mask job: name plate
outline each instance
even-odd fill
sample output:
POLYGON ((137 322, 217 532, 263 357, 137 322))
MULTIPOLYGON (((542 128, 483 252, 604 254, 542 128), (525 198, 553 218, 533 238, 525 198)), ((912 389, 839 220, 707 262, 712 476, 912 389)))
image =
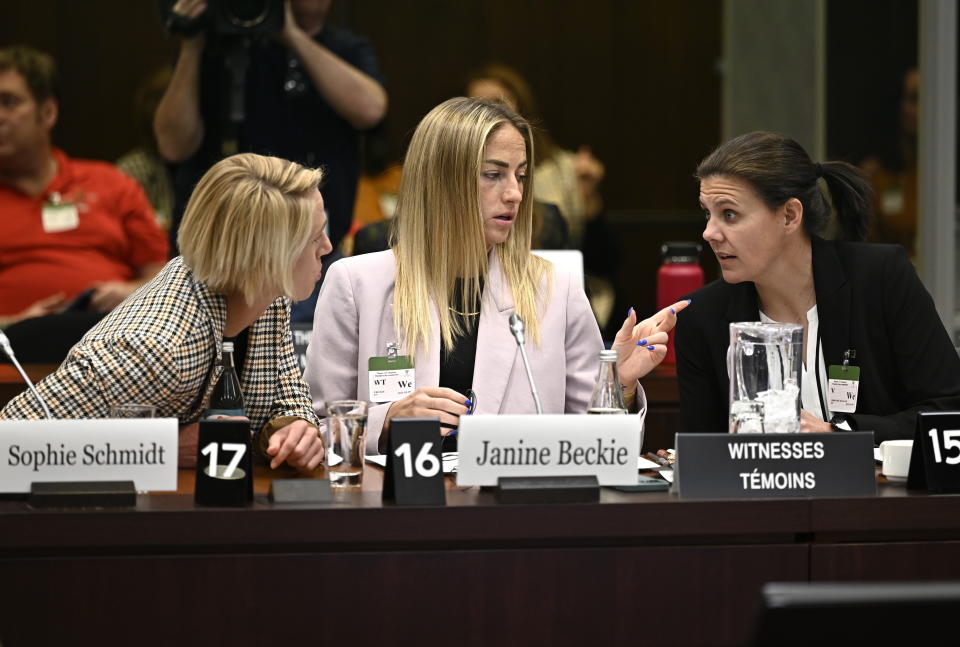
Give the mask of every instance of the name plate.
POLYGON ((680 433, 676 435, 677 455, 676 480, 679 494, 683 497, 698 498, 739 498, 817 496, 871 496, 876 494, 876 479, 873 455, 873 432, 835 432, 831 433, 776 434, 696 434, 680 433))
POLYGON ((634 415, 593 416, 589 415, 474 415, 460 417, 458 442, 459 460, 456 483, 460 486, 495 486, 500 477, 578 476, 595 475, 600 485, 635 485, 637 481, 637 458, 640 448, 642 429, 640 418, 634 415))
POLYGON ((173 491, 177 490, 178 426, 177 419, 146 419, 32 420, 0 421, 0 493, 27 493, 34 482, 91 481, 133 481, 137 491, 173 491))

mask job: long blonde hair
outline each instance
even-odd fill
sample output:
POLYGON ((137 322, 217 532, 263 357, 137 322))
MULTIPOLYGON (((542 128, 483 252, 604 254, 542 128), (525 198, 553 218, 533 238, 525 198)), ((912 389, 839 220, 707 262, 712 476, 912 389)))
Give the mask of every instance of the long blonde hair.
MULTIPOLYGON (((487 278, 488 256, 480 204, 479 180, 485 147, 492 134, 502 127, 515 127, 523 136, 529 166, 533 165, 533 147, 529 125, 506 105, 461 97, 445 101, 427 114, 414 132, 404 164, 391 243, 397 259, 397 274, 394 297, 394 322, 408 353, 429 347, 431 299, 436 305, 444 347, 453 348, 455 338, 466 333, 458 318, 450 315, 451 299, 458 279, 464 279, 463 302, 469 310, 480 310, 481 281, 487 278)), ((524 184, 517 218, 505 242, 494 246, 515 303, 516 313, 524 318, 530 339, 539 344, 538 285, 549 274, 546 260, 531 254, 533 186, 531 174, 524 184)))
POLYGON ((306 168, 288 160, 249 153, 242 153, 223 159, 210 168, 199 181, 188 202, 178 234, 178 243, 184 260, 199 281, 222 293, 237 292, 249 303, 264 288, 277 289, 291 298, 294 294, 293 271, 296 260, 308 243, 316 207, 313 196, 324 174, 319 170, 306 168))

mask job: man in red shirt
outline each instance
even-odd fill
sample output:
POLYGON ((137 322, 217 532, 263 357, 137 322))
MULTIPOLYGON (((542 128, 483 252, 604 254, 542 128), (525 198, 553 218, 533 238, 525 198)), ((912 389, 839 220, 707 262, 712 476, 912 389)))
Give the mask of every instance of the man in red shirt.
POLYGON ((55 65, 50 56, 24 47, 0 49, 0 328, 31 318, 57 313, 73 301, 75 307, 101 313, 109 311, 160 270, 167 259, 168 244, 138 183, 108 163, 73 159, 51 145, 51 131, 57 119, 58 105, 54 95, 55 65))

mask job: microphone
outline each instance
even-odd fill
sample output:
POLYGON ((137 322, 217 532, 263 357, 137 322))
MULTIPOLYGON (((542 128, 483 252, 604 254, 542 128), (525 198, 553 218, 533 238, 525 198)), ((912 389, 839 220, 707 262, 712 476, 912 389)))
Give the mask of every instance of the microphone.
POLYGON ((521 317, 515 313, 509 317, 509 327, 518 345, 526 372, 531 392, 538 415, 543 413, 539 396, 532 374, 525 349, 525 326, 521 317))
POLYGON ((22 367, 16 358, 12 347, 7 336, 0 329, 0 348, 9 358, 38 401, 47 419, 52 420, 53 418, 47 405, 22 367))

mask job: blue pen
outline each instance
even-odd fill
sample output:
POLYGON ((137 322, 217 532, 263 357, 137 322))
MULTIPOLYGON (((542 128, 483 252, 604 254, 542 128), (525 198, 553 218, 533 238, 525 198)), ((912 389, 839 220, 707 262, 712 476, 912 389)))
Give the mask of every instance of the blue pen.
MULTIPOLYGON (((475 392, 471 389, 467 389, 467 398, 464 404, 467 406, 468 410, 465 415, 471 415, 475 409, 476 405, 477 398, 475 392)), ((456 436, 458 433, 458 429, 452 429, 448 435, 448 436, 456 436)))

